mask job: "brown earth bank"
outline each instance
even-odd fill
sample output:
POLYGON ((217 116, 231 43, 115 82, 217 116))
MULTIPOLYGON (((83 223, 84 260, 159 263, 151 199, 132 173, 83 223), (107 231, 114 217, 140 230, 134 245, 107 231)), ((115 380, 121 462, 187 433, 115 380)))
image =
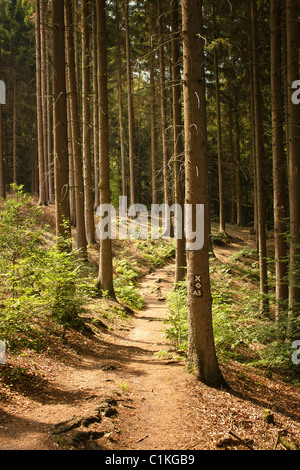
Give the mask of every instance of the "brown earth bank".
MULTIPOLYGON (((37 354, 29 350, 18 356, 8 356, 6 364, 2 366, 2 377, 0 393, 0 450, 105 450, 109 451, 132 450, 246 450, 285 450, 300 443, 300 425, 299 388, 288 384, 275 375, 271 377, 262 371, 231 361, 219 364, 230 389, 215 389, 202 384, 186 370, 184 360, 176 355, 165 335, 167 308, 164 295, 173 287, 174 264, 169 262, 166 266, 144 276, 140 284, 141 293, 145 299, 144 309, 118 321, 111 329, 100 323, 98 330, 92 335, 69 331, 64 342, 57 342, 55 347, 49 346, 48 354, 37 354), (10 377, 10 381, 5 382, 5 376, 10 377)), ((220 259, 226 255, 226 248, 219 247, 216 252, 220 259)), ((94 308, 97 315, 97 303, 94 308)))

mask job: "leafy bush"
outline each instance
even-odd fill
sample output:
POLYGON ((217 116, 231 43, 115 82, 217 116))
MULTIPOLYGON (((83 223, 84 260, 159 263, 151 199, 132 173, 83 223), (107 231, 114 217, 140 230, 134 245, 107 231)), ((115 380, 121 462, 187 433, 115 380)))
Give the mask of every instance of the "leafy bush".
POLYGON ((140 294, 138 289, 135 284, 139 276, 139 272, 135 269, 136 267, 136 262, 132 261, 132 263, 125 259, 121 260, 115 259, 114 264, 116 274, 114 278, 114 287, 116 295, 130 307, 140 310, 144 304, 144 300, 140 294))
POLYGON ((168 320, 167 318, 168 327, 165 332, 166 336, 175 346, 178 351, 183 352, 187 351, 188 341, 188 331, 187 308, 187 295, 186 282, 182 281, 178 282, 175 290, 167 294, 168 312, 168 320))
POLYGON ((9 347, 13 349, 24 347, 40 348, 46 330, 40 326, 49 316, 56 323, 63 327, 63 335, 68 326, 74 327, 80 324, 80 315, 89 290, 89 282, 84 273, 84 267, 76 252, 63 252, 58 250, 57 245, 44 246, 42 242, 43 228, 40 223, 41 210, 32 203, 31 198, 25 195, 21 188, 14 188, 13 196, 1 202, 0 237, 0 338, 6 341, 9 347))

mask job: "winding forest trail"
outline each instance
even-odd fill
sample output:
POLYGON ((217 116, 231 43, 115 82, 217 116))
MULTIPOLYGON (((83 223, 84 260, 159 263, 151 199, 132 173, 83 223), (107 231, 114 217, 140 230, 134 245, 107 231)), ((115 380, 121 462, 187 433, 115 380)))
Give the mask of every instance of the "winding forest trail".
MULTIPOLYGON (((277 380, 266 377, 235 363, 227 363, 221 366, 225 378, 231 386, 231 390, 217 390, 200 383, 184 369, 184 362, 160 353, 171 349, 165 334, 167 308, 164 296, 173 286, 174 264, 169 264, 145 276, 140 284, 141 293, 145 299, 145 308, 131 316, 129 322, 115 330, 102 330, 97 337, 85 338, 73 354, 66 346, 65 359, 58 362, 49 357, 36 364, 39 375, 29 375, 27 389, 4 390, 0 399, 0 450, 57 450, 61 449, 130 450, 188 450, 245 449, 272 449, 279 430, 288 427, 290 438, 300 442, 299 390, 277 380), (266 423, 262 418, 264 408, 271 408, 275 415, 276 423, 266 423), (60 426, 61 421, 66 425, 66 429, 60 426), (232 431, 238 438, 232 437, 232 431)), ((28 355, 26 360, 33 362, 38 358, 28 355)))

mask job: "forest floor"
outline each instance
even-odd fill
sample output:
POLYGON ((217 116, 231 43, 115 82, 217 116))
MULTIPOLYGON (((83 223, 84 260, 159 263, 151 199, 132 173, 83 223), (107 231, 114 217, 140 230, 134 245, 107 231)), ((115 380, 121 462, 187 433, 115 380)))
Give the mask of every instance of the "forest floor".
MULTIPOLYGON (((112 328, 99 328, 98 334, 90 335, 69 331, 64 343, 57 343, 55 348, 49 347, 49 354, 38 354, 28 350, 21 355, 9 357, 5 366, 11 374, 16 370, 13 384, 0 383, 0 450, 58 450, 62 449, 99 450, 268 450, 286 448, 276 440, 281 432, 287 441, 300 443, 300 392, 298 387, 287 384, 279 377, 270 377, 261 371, 230 360, 220 364, 223 375, 229 385, 229 389, 213 389, 201 383, 192 375, 186 371, 184 361, 175 354, 165 335, 167 308, 164 295, 173 287, 174 264, 170 260, 165 266, 145 275, 140 281, 140 290, 145 299, 145 305, 143 309, 115 322, 112 328), (267 408, 272 412, 271 419, 263 419, 267 408), (17 372, 22 370, 21 378, 17 378, 17 372)), ((242 246, 233 243, 226 247, 216 247, 215 254, 219 260, 224 260, 234 250, 238 250, 242 246)))

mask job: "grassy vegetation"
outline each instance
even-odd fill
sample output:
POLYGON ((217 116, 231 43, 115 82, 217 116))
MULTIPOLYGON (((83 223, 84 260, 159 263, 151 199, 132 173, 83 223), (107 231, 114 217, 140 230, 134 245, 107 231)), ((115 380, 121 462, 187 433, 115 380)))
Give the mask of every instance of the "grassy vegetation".
MULTIPOLYGON (((44 211, 33 203, 32 199, 23 193, 22 188, 13 188, 13 194, 0 204, 1 215, 0 222, 0 340, 5 341, 9 352, 18 352, 26 347, 39 351, 47 346, 50 337, 59 335, 63 339, 68 328, 84 331, 90 326, 105 326, 101 319, 107 320, 108 325, 118 319, 122 321, 127 319, 128 309, 137 310, 143 307, 144 301, 137 287, 137 282, 144 273, 164 263, 166 259, 174 254, 174 244, 168 240, 142 241, 130 241, 116 247, 114 254, 114 285, 118 303, 104 296, 99 300, 96 288, 97 264, 83 262, 76 251, 62 252, 58 250, 54 230, 44 221, 44 211), (97 311, 96 316, 90 316, 92 309, 97 311)), ((98 255, 97 247, 90 247, 96 259, 98 255)))
MULTIPOLYGON (((230 359, 271 371, 280 371, 296 383, 300 380, 297 375, 298 369, 292 362, 291 358, 292 354, 291 343, 285 339, 286 327, 286 320, 279 325, 274 320, 274 295, 272 288, 269 295, 270 305, 270 315, 266 317, 261 315, 259 308, 260 299, 258 286, 259 276, 258 257, 255 249, 247 249, 243 248, 230 256, 227 262, 221 263, 217 260, 211 260, 211 275, 213 306, 213 323, 216 347, 219 358, 223 361, 230 359)), ((169 313, 167 335, 179 351, 185 354, 188 346, 186 282, 181 282, 177 289, 169 293, 168 298, 169 313)), ((274 281, 272 272, 269 272, 270 284, 274 281)))

